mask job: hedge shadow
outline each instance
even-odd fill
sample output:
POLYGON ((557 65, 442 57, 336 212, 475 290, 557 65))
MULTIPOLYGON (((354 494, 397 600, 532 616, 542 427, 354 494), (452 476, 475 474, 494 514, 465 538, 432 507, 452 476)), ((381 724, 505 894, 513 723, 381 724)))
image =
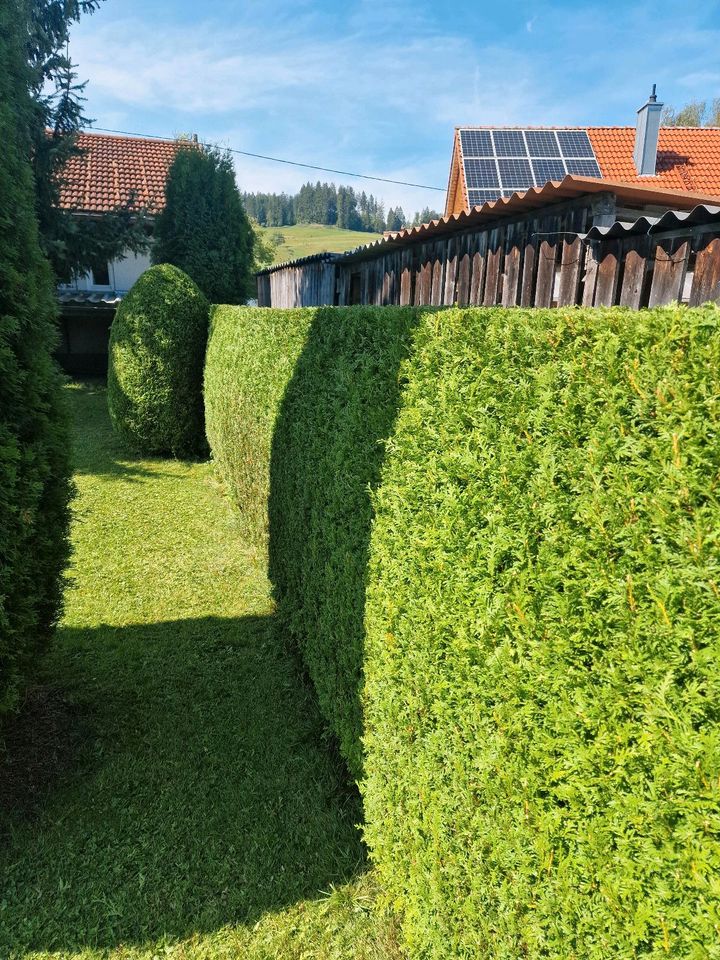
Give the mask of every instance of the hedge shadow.
POLYGON ((420 312, 411 308, 318 308, 284 395, 275 424, 271 450, 269 510, 269 567, 283 629, 299 649, 318 696, 321 712, 337 737, 353 776, 362 777, 362 714, 360 700, 363 672, 364 638, 363 622, 369 542, 373 512, 373 492, 378 484, 386 448, 400 404, 403 362, 408 356, 420 312))

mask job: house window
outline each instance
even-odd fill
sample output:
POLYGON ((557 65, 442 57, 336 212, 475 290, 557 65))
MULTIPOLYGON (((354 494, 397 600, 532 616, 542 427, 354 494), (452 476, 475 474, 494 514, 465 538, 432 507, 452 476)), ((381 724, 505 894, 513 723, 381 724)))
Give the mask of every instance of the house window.
POLYGON ((92 274, 92 281, 94 286, 110 286, 109 267, 108 262, 98 262, 92 266, 91 270, 92 274))

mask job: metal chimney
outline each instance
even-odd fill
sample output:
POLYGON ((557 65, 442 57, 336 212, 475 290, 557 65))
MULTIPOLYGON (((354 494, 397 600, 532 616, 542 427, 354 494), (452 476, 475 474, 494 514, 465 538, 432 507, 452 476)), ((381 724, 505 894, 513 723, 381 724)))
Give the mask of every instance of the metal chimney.
POLYGON ((656 176, 657 149, 660 124, 663 104, 657 102, 656 89, 656 84, 653 84, 652 93, 647 103, 638 110, 634 155, 634 162, 638 175, 645 176, 656 176))

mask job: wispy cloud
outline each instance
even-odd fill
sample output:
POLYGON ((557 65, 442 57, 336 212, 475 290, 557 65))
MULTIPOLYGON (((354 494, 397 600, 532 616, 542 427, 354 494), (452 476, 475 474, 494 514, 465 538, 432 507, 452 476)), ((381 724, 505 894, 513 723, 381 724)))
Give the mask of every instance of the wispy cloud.
MULTIPOLYGON (((603 10, 557 2, 516 12, 483 10, 481 23, 475 8, 454 8, 428 0, 350 0, 342 6, 326 0, 242 0, 218 0, 198 15, 196 6, 176 0, 131 0, 106 6, 79 26, 72 39, 73 55, 90 81, 88 111, 101 125, 168 134, 185 129, 250 151, 445 186, 454 125, 465 123, 512 124, 633 122, 635 110, 655 80, 667 103, 711 96, 717 84, 716 53, 720 39, 720 23, 709 2, 681 9, 675 1, 662 7, 609 0, 603 10)), ((239 176, 247 187, 293 189, 304 180, 325 175, 238 157, 239 176)), ((389 203, 442 203, 442 195, 416 193, 366 185, 389 203)))

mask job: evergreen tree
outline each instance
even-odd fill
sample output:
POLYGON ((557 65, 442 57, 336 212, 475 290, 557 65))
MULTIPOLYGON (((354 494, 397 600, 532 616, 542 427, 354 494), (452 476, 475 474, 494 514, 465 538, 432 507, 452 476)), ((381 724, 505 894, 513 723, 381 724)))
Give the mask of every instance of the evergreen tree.
POLYGON ((442 215, 436 211, 428 207, 427 207, 420 211, 415 213, 412 223, 412 226, 417 226, 431 222, 433 220, 440 219, 442 215))
POLYGON ((154 264, 169 263, 178 267, 190 276, 212 303, 242 303, 254 295, 253 260, 254 234, 237 187, 232 160, 229 153, 214 149, 200 149, 190 146, 179 151, 170 169, 166 189, 166 206, 156 222, 153 258, 154 264))
MULTIPOLYGON (((103 0, 28 0, 29 13, 24 33, 25 53, 29 69, 31 107, 25 119, 32 142, 32 157, 41 243, 59 281, 69 281, 74 273, 85 273, 96 261, 117 259, 126 249, 136 252, 147 250, 149 242, 142 211, 134 209, 134 197, 123 208, 92 218, 76 218, 58 205, 63 170, 70 158, 79 154, 78 133, 89 121, 84 115, 83 105, 85 84, 78 82, 75 66, 67 54, 70 27, 84 15, 96 11, 103 0)), ((19 0, 3 0, 13 9, 19 0)))
POLYGON ((36 201, 31 165, 33 127, 36 107, 31 95, 33 77, 27 63, 25 46, 30 27, 30 9, 26 0, 0 2, 0 198, 3 225, 0 231, 0 716, 17 704, 25 677, 34 666, 58 618, 62 599, 62 570, 68 555, 69 500, 71 489, 69 473, 69 432, 62 392, 62 378, 52 358, 56 334, 52 270, 41 252, 35 207, 36 201))

